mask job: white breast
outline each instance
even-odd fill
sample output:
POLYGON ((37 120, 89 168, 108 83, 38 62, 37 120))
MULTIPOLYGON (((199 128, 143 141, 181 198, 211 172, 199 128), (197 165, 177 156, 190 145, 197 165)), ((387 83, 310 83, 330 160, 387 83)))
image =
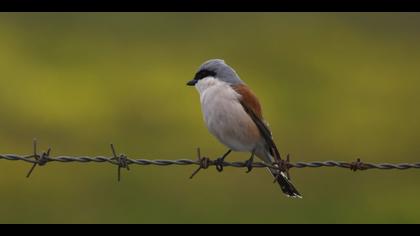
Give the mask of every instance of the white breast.
POLYGON ((251 152, 256 146, 260 140, 260 137, 258 129, 253 121, 245 111, 239 101, 241 95, 231 88, 229 84, 216 79, 212 77, 208 77, 199 81, 196 85, 196 87, 200 94, 200 99, 205 122, 210 132, 217 137, 219 141, 235 151, 244 151, 251 152))

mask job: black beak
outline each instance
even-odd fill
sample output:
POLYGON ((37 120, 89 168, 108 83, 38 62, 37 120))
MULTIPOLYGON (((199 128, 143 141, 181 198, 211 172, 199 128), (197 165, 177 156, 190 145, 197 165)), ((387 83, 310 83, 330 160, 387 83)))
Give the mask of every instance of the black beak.
POLYGON ((197 80, 195 79, 192 80, 187 83, 187 86, 195 86, 195 85, 197 82, 197 80))

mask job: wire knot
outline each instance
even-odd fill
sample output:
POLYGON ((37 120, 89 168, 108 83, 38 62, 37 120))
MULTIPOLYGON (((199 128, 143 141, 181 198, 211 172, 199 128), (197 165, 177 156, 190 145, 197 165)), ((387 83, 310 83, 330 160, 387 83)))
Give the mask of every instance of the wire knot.
POLYGON ((127 169, 128 171, 130 170, 129 165, 128 159, 126 155, 122 154, 117 156, 115 148, 113 144, 110 144, 111 148, 113 155, 113 156, 112 160, 116 160, 116 163, 118 167, 117 171, 117 175, 118 181, 119 183, 121 180, 121 168, 127 169))
POLYGON ((48 163, 48 159, 50 154, 50 150, 47 151, 49 152, 43 152, 42 155, 38 156, 35 156, 35 158, 37 162, 37 163, 39 166, 43 166, 47 164, 48 163))
POLYGON ((285 160, 281 159, 283 160, 280 160, 279 165, 279 169, 284 172, 289 172, 290 168, 291 168, 290 159, 290 155, 288 154, 286 159, 285 160))
POLYGON ((365 170, 367 169, 366 165, 362 162, 360 158, 359 158, 355 161, 357 162, 352 162, 350 165, 350 170, 356 172, 358 170, 365 170))
POLYGON ((37 151, 37 141, 38 140, 34 139, 33 144, 33 154, 31 157, 35 158, 35 162, 33 164, 26 177, 29 178, 36 167, 37 165, 42 166, 46 165, 48 163, 51 151, 51 148, 49 148, 47 152, 43 152, 42 155, 39 155, 37 151))
POLYGON ((276 183, 281 175, 283 174, 281 173, 285 173, 288 179, 291 180, 290 173, 289 171, 292 166, 290 162, 290 155, 289 153, 284 161, 284 159, 280 159, 280 160, 274 163, 274 165, 279 171, 280 172, 276 175, 275 176, 274 183, 276 183))
POLYGON ((208 169, 210 165, 211 162, 209 158, 205 157, 204 157, 200 160, 199 165, 201 169, 208 169))
POLYGON ((117 158, 118 164, 118 165, 120 168, 124 168, 128 170, 129 170, 129 168, 128 159, 126 155, 121 155, 117 158))
MULTIPOLYGON (((201 153, 200 148, 197 148, 197 158, 198 160, 197 165, 199 165, 199 166, 196 171, 194 171, 192 175, 190 177, 191 180, 199 171, 203 169, 207 169, 213 164, 215 164, 217 169, 217 164, 212 162, 208 157, 201 157, 201 153)), ((223 167, 222 168, 223 170, 223 167)))

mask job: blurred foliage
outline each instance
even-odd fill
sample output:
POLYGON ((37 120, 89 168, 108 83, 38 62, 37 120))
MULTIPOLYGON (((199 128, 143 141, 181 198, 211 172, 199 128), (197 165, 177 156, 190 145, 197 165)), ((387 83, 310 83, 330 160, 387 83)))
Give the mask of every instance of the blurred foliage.
MULTIPOLYGON (((258 94, 280 150, 283 154, 290 153, 294 161, 335 160, 354 160, 359 157, 368 162, 411 162, 420 160, 420 116, 419 105, 420 97, 420 14, 372 13, 207 13, 1 13, 0 21, 0 153, 31 153, 31 140, 36 136, 44 150, 51 144, 54 154, 73 155, 110 155, 108 144, 113 142, 119 151, 133 157, 164 159, 195 158, 195 149, 198 145, 207 156, 216 157, 226 150, 207 131, 203 124, 197 91, 185 85, 203 61, 212 58, 222 58, 236 69, 243 80, 258 94)), ((354 173, 340 169, 315 169, 293 170, 291 176, 305 198, 299 201, 286 198, 265 171, 256 170, 250 174, 241 169, 229 169, 220 174, 213 169, 202 172, 192 181, 187 178, 195 167, 132 167, 132 171, 123 174, 123 181, 117 184, 115 167, 97 164, 49 164, 36 170, 30 180, 23 178, 31 165, 18 162, 0 161, 0 223, 53 223, 263 223, 420 223, 419 188, 420 174, 417 170, 403 171, 374 171, 354 173)), ((230 160, 245 160, 249 154, 235 153, 230 160)))

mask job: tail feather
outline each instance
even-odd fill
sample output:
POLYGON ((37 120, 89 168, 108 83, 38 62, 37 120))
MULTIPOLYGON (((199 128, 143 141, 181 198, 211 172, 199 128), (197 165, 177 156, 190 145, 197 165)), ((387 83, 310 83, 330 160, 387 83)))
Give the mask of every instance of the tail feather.
MULTIPOLYGON (((271 131, 268 127, 267 123, 263 120, 260 107, 259 106, 258 99, 254 98, 259 109, 256 110, 244 101, 241 99, 241 103, 244 109, 250 116, 259 130, 261 135, 265 142, 264 148, 257 149, 257 156, 263 160, 268 163, 279 162, 281 159, 280 154, 274 142, 271 131)), ((279 170, 269 169, 271 173, 275 176, 283 192, 289 197, 302 198, 302 197, 284 173, 280 172, 278 175, 279 170)))
POLYGON ((288 178, 283 172, 280 172, 280 174, 276 174, 278 173, 278 170, 269 169, 271 173, 276 179, 284 194, 289 197, 298 198, 303 198, 301 194, 299 192, 294 186, 288 178))

